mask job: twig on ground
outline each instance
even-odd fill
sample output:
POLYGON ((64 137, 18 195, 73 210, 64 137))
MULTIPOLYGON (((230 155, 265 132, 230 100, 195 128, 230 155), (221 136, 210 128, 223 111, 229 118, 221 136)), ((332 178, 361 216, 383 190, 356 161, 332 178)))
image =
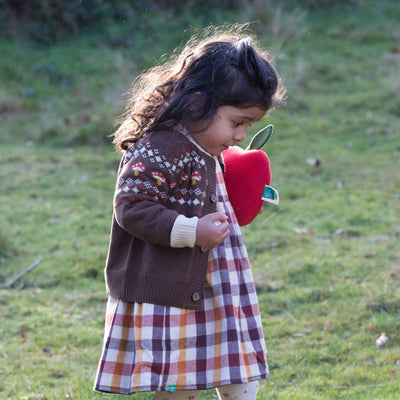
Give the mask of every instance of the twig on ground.
POLYGON ((24 270, 17 275, 4 286, 2 287, 5 289, 9 289, 20 279, 36 267, 43 261, 43 257, 41 256, 32 264, 24 270))
POLYGON ((8 358, 8 357, 7 353, 6 353, 1 345, 0 346, 1 353, 2 353, 4 358, 8 358))

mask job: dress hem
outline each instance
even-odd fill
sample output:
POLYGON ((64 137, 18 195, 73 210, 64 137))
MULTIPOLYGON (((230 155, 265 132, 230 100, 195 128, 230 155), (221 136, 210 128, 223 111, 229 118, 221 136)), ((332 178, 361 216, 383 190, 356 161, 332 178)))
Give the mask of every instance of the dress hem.
MULTIPOLYGON (((170 386, 152 386, 140 388, 133 388, 130 390, 123 390, 119 387, 113 388, 102 386, 96 386, 92 389, 97 392, 105 393, 118 394, 129 395, 137 393, 150 392, 156 392, 160 391, 171 392, 169 389, 170 386)), ((251 378, 247 380, 235 380, 222 382, 217 385, 213 384, 194 385, 184 386, 174 386, 174 391, 195 390, 207 390, 233 384, 242 384, 254 381, 266 379, 269 378, 267 374, 251 378)))

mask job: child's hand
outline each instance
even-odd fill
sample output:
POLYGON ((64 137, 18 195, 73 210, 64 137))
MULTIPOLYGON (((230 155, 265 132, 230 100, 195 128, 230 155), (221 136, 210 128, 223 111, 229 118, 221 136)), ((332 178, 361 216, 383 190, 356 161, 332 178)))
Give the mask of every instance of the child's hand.
POLYGON ((220 212, 209 214, 199 219, 197 226, 196 233, 196 245, 209 249, 211 249, 215 247, 219 244, 226 238, 229 236, 229 228, 228 217, 220 212))

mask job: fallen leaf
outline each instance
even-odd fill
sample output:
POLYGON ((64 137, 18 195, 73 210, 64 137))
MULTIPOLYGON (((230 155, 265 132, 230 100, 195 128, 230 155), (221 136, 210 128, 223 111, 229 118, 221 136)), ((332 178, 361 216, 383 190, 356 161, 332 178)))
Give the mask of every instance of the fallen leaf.
POLYGON ((309 232, 309 231, 306 227, 302 226, 300 227, 295 227, 294 230, 296 233, 301 234, 305 234, 309 232))
POLYGON ((21 338, 23 343, 26 343, 28 341, 27 338, 26 333, 28 332, 28 328, 24 327, 22 327, 21 330, 21 338))
POLYGON ((321 161, 317 158, 307 158, 306 160, 307 164, 308 164, 315 167, 319 167, 321 165, 321 161))
POLYGON ((380 336, 376 339, 375 343, 377 348, 381 348, 385 347, 386 344, 388 340, 388 336, 384 333, 386 332, 382 332, 380 336))

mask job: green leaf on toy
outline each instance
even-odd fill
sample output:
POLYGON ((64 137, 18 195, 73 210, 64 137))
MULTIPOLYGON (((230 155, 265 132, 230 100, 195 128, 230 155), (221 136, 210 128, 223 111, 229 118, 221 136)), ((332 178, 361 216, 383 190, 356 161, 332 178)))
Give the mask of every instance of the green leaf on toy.
POLYGON ((247 150, 260 149, 268 142, 272 135, 273 131, 273 126, 274 125, 270 124, 269 125, 263 128, 255 134, 255 135, 250 142, 250 143, 246 149, 247 150))

